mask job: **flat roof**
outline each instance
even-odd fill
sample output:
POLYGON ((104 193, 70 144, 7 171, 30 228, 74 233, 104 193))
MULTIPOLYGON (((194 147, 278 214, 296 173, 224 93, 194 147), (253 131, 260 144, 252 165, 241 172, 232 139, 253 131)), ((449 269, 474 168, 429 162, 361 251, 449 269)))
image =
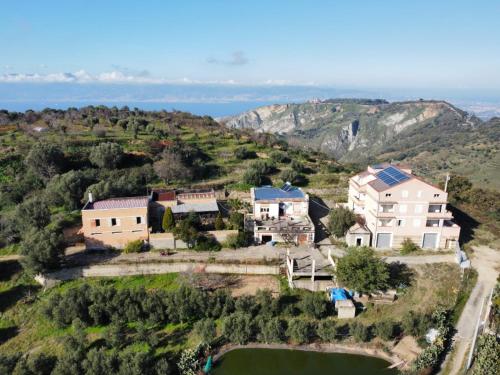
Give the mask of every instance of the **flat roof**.
POLYGON ((200 203, 186 203, 172 206, 171 209, 174 214, 188 213, 192 211, 197 213, 210 212, 219 212, 218 204, 214 199, 213 201, 200 203))
POLYGON ((262 200, 285 199, 296 199, 305 198, 304 192, 299 188, 293 186, 289 184, 285 184, 282 188, 278 188, 270 186, 266 186, 255 188, 254 191, 255 200, 262 200))
POLYGON ((93 202, 89 202, 84 208, 84 210, 95 210, 112 209, 135 208, 147 208, 149 200, 148 197, 141 196, 137 197, 112 198, 93 202))

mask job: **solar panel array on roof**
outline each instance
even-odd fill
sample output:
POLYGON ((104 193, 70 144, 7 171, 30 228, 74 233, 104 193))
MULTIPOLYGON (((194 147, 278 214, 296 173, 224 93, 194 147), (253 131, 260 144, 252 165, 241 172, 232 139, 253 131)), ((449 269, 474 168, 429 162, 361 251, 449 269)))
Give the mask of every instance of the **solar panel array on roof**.
POLYGON ((398 169, 392 166, 390 166, 381 171, 382 172, 377 173, 377 178, 378 178, 388 185, 391 186, 398 184, 409 179, 409 177, 398 169))
POLYGON ((290 186, 286 190, 268 186, 263 187, 255 188, 255 200, 263 200, 282 199, 286 199, 290 198, 294 199, 299 198, 304 198, 305 196, 302 190, 296 187, 290 186))

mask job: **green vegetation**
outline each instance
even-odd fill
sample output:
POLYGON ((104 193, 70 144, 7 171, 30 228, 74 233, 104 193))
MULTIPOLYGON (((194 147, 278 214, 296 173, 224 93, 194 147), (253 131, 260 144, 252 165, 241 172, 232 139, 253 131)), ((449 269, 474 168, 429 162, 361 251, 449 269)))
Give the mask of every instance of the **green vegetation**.
POLYGON ((175 223, 173 213, 171 208, 167 207, 163 215, 162 222, 162 229, 166 232, 172 231, 175 226, 175 223))
POLYGON ((407 255, 420 250, 420 249, 410 238, 406 238, 402 243, 401 245, 401 249, 400 251, 402 255, 407 255))
POLYGON ((338 260, 335 274, 339 283, 345 287, 360 292, 368 293, 386 289, 389 285, 390 275, 389 266, 374 254, 373 248, 365 247, 354 247, 348 249, 346 255, 338 260))
POLYGON ((328 227, 331 233, 337 237, 343 237, 351 226, 355 224, 356 217, 354 213, 350 210, 344 207, 339 207, 331 210, 329 218, 328 227))
POLYGON ((138 253, 142 251, 144 247, 144 244, 142 240, 135 240, 127 243, 123 250, 124 253, 138 253))

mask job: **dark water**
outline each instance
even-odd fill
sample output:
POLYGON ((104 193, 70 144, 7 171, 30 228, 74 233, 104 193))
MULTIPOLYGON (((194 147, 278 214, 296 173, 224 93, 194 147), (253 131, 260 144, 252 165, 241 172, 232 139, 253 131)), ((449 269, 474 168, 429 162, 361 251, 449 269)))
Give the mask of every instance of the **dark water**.
POLYGON ((220 358, 215 365, 212 375, 345 375, 396 375, 399 371, 386 368, 391 364, 381 359, 357 355, 334 353, 325 353, 280 349, 239 349, 228 352, 220 358))

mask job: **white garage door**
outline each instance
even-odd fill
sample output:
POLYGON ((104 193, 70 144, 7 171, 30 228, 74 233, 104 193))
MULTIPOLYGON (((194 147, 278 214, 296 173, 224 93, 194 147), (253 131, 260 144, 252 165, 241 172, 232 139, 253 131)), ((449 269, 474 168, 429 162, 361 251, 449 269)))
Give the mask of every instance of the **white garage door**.
POLYGON ((436 249, 437 247, 437 238, 438 234, 436 233, 425 233, 423 237, 423 243, 422 247, 428 249, 436 249))
POLYGON ((390 248, 391 242, 391 233, 379 233, 377 236, 376 244, 376 248, 390 248))

